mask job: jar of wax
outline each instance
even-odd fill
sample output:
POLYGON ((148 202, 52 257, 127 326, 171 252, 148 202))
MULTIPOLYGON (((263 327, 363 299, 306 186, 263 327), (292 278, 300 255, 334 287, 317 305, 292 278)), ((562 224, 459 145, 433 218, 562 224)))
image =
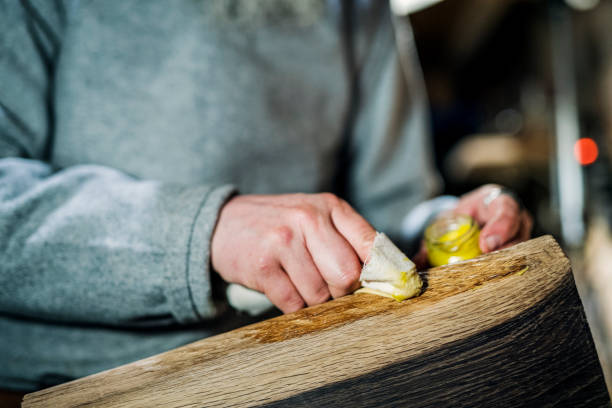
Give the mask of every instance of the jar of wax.
POLYGON ((429 261, 432 266, 438 266, 452 263, 473 258, 480 255, 479 238, 480 230, 473 218, 467 215, 461 215, 452 214, 445 215, 435 220, 432 224, 428 226, 425 232, 425 238, 429 261))

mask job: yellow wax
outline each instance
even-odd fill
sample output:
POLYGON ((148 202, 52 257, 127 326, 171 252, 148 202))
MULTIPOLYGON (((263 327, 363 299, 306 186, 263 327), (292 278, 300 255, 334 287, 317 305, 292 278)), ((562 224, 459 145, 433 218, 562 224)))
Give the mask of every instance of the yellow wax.
POLYGON ((467 223, 465 223, 460 225, 457 229, 449 231, 443 234, 438 240, 440 242, 446 243, 447 242, 456 240, 458 238, 463 235, 470 229, 470 225, 467 223))
POLYGON ((456 262, 473 258, 481 254, 478 241, 480 232, 479 228, 471 218, 467 216, 452 216, 452 219, 446 218, 438 220, 431 225, 426 233, 426 243, 429 261, 432 266, 438 266, 456 262))

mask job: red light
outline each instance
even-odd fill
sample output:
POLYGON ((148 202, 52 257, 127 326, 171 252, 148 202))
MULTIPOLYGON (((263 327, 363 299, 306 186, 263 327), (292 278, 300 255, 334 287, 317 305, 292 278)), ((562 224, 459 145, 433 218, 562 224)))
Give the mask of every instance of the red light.
POLYGON ((598 155, 598 149, 597 145, 593 139, 589 138, 581 138, 575 143, 574 148, 574 154, 577 161, 583 166, 591 164, 597 159, 598 155))

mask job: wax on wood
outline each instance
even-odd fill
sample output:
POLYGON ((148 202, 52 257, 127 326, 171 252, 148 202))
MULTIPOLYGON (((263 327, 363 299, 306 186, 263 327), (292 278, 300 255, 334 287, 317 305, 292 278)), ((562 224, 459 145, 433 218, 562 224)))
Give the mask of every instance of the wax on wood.
POLYGON ((408 406, 412 407, 471 406, 609 406, 609 399, 579 298, 575 289, 569 262, 552 237, 545 236, 462 263, 430 269, 424 275, 426 290, 421 296, 402 302, 367 294, 347 296, 333 301, 216 336, 149 358, 59 386, 26 395, 23 407, 112 407, 309 406, 408 406))

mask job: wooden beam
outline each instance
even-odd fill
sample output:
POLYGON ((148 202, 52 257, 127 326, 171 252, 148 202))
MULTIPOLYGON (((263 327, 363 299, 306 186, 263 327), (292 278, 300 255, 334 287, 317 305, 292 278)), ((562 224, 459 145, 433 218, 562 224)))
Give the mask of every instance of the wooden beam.
POLYGON ((491 406, 609 406, 610 402, 583 310, 575 288, 568 259, 552 237, 545 236, 462 263, 431 269, 425 272, 426 290, 420 297, 401 302, 366 294, 352 295, 203 340, 156 356, 25 396, 23 407, 131 407, 306 406, 396 407, 491 406))

